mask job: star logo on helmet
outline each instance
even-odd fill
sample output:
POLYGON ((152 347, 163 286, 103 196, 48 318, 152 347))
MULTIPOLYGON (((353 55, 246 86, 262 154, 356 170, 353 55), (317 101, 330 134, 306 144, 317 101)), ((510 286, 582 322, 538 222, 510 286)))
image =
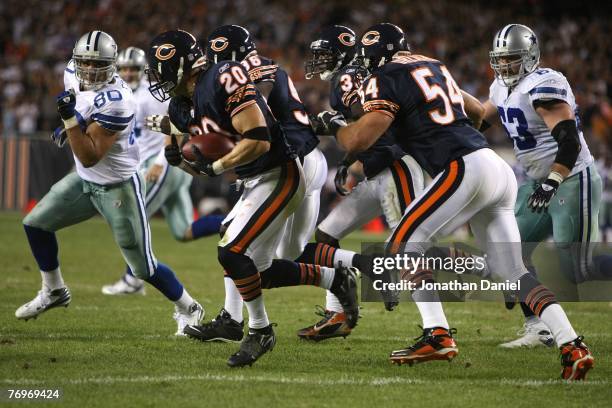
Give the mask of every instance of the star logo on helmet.
POLYGON ((229 42, 227 38, 225 37, 218 37, 211 40, 210 41, 210 46, 212 50, 216 52, 220 52, 227 48, 229 46, 229 42))
POLYGON ((155 56, 158 60, 163 61, 167 60, 171 58, 175 55, 176 51, 176 49, 175 45, 171 44, 162 44, 157 47, 155 54, 155 56))
POLYGON ((340 43, 346 46, 354 46, 355 44, 355 40, 354 36, 351 33, 345 32, 341 33, 338 37, 338 41, 339 39, 340 43))
POLYGON ((537 39, 535 35, 533 34, 531 34, 531 36, 529 38, 532 44, 536 44, 537 43, 537 39))
POLYGON ((363 45, 364 45, 368 46, 378 42, 380 38, 380 33, 377 31, 369 31, 364 34, 361 41, 363 45))

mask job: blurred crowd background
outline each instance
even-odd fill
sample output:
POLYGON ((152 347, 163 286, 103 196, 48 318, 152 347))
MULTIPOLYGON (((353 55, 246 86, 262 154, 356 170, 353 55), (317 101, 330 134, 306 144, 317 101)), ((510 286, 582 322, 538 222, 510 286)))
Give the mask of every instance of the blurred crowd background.
MULTIPOLYGON (((493 77, 488 61, 488 53, 494 33, 507 23, 523 23, 534 29, 539 38, 542 55, 542 66, 558 69, 568 78, 579 104, 582 122, 593 153, 599 160, 603 170, 610 167, 612 146, 612 85, 611 6, 605 2, 507 0, 503 2, 430 0, 422 1, 309 1, 231 0, 227 1, 189 0, 49 0, 3 0, 0 4, 0 123, 1 138, 22 137, 51 130, 59 123, 54 98, 62 89, 62 73, 77 38, 83 33, 93 29, 100 29, 112 34, 120 47, 137 46, 145 49, 154 35, 164 30, 180 27, 203 39, 218 25, 234 23, 244 25, 254 35, 260 54, 274 58, 289 71, 307 107, 313 112, 327 108, 328 84, 320 80, 304 80, 303 63, 308 57, 308 47, 318 29, 336 23, 348 25, 359 34, 372 23, 387 21, 397 24, 406 31, 413 50, 444 61, 461 87, 484 101, 493 77)), ((507 137, 498 134, 492 136, 492 143, 501 150, 511 147, 507 137)), ((333 151, 332 143, 327 143, 329 152, 333 151)))

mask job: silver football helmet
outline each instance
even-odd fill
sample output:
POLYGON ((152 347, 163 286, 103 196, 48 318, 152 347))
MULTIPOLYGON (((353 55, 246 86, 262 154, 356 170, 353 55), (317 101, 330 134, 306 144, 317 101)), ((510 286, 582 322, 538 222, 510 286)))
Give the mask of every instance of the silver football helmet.
POLYGON ((490 58, 490 64, 495 73, 498 80, 508 87, 514 86, 525 76, 537 69, 540 59, 540 51, 536 35, 529 27, 519 24, 509 24, 498 31, 494 37, 492 49, 489 54, 490 58))
POLYGON ((136 47, 129 47, 119 52, 116 64, 120 75, 124 81, 126 81, 133 90, 137 89, 144 74, 146 65, 147 64, 145 51, 136 47))
POLYGON ((116 70, 117 46, 113 38, 107 33, 100 31, 92 31, 85 34, 77 41, 73 50, 73 58, 75 65, 76 77, 84 89, 89 90, 99 88, 109 82, 110 82, 116 70))

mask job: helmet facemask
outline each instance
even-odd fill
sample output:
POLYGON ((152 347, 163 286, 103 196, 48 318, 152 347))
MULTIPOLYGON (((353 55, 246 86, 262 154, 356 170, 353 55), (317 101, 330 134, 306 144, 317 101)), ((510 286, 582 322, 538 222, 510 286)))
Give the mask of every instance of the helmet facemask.
POLYGON ((172 81, 163 81, 159 72, 155 70, 150 68, 145 69, 149 83, 149 90, 153 97, 159 101, 162 102, 169 100, 173 96, 171 93, 176 87, 177 84, 172 81))
POLYGON ((330 80, 332 76, 336 73, 341 66, 344 57, 342 54, 338 56, 333 51, 322 48, 313 48, 311 50, 312 58, 305 63, 305 75, 306 79, 310 79, 318 73, 321 80, 330 80))
POLYGON ((88 58, 82 58, 78 56, 74 56, 75 66, 75 74, 77 79, 82 86, 84 90, 94 90, 98 89, 111 81, 116 71, 116 68, 114 60, 96 60, 88 58))

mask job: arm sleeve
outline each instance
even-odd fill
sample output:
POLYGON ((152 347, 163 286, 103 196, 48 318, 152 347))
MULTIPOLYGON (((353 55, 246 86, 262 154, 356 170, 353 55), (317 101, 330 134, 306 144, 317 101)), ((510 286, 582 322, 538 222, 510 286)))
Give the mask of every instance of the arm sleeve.
POLYGON ((278 70, 278 65, 271 60, 269 63, 254 67, 251 67, 248 73, 251 81, 255 83, 262 82, 270 82, 274 83, 276 79, 276 74, 278 70))
POLYGON ((528 92, 532 104, 539 102, 544 102, 554 100, 559 100, 567 103, 571 105, 569 88, 569 84, 565 78, 559 74, 551 75, 549 74, 541 81, 534 84, 528 92))
POLYGON ((96 122, 102 127, 112 132, 118 132, 126 129, 134 119, 134 111, 125 101, 122 94, 118 91, 109 91, 112 92, 117 92, 118 95, 121 95, 121 100, 108 101, 98 109, 95 110, 91 117, 92 120, 96 122))
POLYGON ((400 108, 399 101, 394 92, 393 79, 388 76, 373 75, 369 78, 361 85, 360 92, 362 96, 362 103, 364 112, 381 112, 393 118, 400 108))

